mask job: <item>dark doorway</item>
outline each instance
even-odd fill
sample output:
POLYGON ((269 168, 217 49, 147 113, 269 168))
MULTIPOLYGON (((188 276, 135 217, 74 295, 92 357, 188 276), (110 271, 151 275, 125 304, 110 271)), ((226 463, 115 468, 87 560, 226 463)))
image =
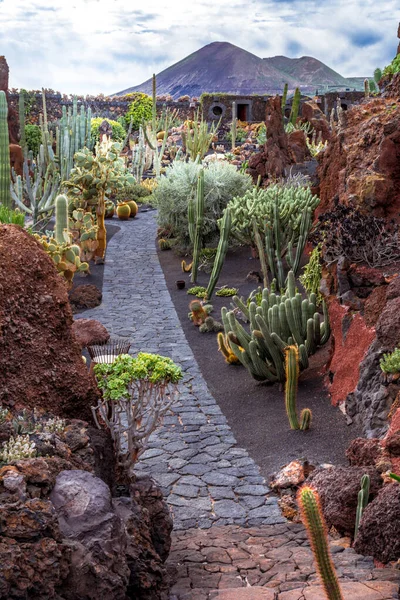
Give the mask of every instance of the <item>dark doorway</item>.
POLYGON ((249 105, 247 104, 238 104, 237 107, 237 117, 240 121, 244 121, 244 122, 249 120, 249 105))

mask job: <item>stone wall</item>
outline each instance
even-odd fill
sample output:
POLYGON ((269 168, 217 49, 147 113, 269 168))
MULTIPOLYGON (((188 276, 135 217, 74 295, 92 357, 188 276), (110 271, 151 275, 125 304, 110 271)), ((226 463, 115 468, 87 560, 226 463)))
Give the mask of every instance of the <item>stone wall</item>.
MULTIPOLYGON (((132 100, 132 96, 119 96, 107 97, 101 95, 97 96, 78 96, 78 107, 83 104, 86 108, 91 108, 93 117, 100 117, 117 120, 119 116, 124 116, 127 111, 132 100)), ((62 106, 72 107, 73 101, 73 96, 63 94, 50 90, 46 92, 46 104, 48 119, 49 123, 55 121, 62 117, 62 106)), ((26 98, 27 123, 38 124, 40 115, 43 111, 42 100, 42 93, 39 91, 28 91, 26 98)), ((180 118, 185 119, 193 115, 193 108, 190 104, 189 100, 180 102, 160 99, 156 102, 159 114, 165 106, 172 110, 177 110, 180 118)), ((19 94, 17 90, 12 90, 9 94, 9 106, 18 113, 18 108, 19 94)))

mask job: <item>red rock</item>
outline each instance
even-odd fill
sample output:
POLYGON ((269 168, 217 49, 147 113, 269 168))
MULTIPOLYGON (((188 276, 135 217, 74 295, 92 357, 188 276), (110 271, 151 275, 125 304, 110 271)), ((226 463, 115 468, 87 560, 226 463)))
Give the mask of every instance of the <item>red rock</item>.
POLYGON ((391 352, 398 345, 400 338, 400 297, 388 301, 376 325, 376 336, 383 349, 391 352))
POLYGON ((311 102, 305 102, 302 104, 301 111, 302 122, 309 122, 312 126, 318 140, 320 134, 322 137, 322 141, 324 142, 330 139, 331 135, 329 123, 324 114, 320 109, 316 103, 309 101, 311 102))
POLYGON ((110 336, 107 330, 99 321, 92 319, 78 319, 73 322, 72 326, 72 330, 81 348, 85 347, 92 344, 99 344, 106 343, 110 336))
POLYGON ((297 164, 305 162, 307 160, 311 159, 311 154, 306 142, 306 137, 304 131, 298 130, 294 131, 288 135, 288 140, 289 152, 291 156, 293 162, 297 164))
POLYGON ((364 306, 364 319, 366 324, 368 328, 374 327, 379 319, 384 308, 386 304, 387 292, 387 286, 380 286, 375 288, 366 300, 364 306))
POLYGON ((250 587, 245 587, 239 588, 218 590, 209 597, 213 600, 274 600, 276 596, 273 590, 265 587, 254 586, 250 587))
POLYGON ((102 298, 102 294, 100 290, 94 285, 90 284, 84 284, 72 289, 69 293, 69 298, 73 311, 74 312, 78 312, 83 309, 94 308, 100 305, 102 298))
POLYGON ((0 225, 0 403, 4 406, 15 406, 48 410, 59 416, 70 416, 92 419, 90 407, 97 403, 98 391, 82 360, 80 347, 72 333, 72 315, 65 284, 59 275, 52 260, 31 235, 16 225, 0 225))
POLYGON ((333 340, 333 352, 328 369, 333 377, 333 381, 329 385, 329 389, 333 404, 336 405, 346 399, 347 395, 356 389, 359 378, 359 367, 369 347, 373 341, 375 336, 375 332, 373 328, 367 327, 362 317, 357 313, 353 315, 346 336, 343 335, 342 325, 344 317, 348 314, 348 307, 341 306, 335 298, 329 305, 329 314, 333 340))
POLYGON ((346 456, 352 466, 375 466, 382 454, 383 450, 381 446, 381 441, 378 439, 373 439, 355 438, 350 444, 346 451, 346 456))

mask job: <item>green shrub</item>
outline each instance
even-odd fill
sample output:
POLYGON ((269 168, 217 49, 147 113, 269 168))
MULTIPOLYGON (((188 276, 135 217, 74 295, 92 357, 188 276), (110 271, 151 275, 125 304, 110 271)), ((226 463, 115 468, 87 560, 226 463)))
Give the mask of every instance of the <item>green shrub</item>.
POLYGON ((314 293, 316 296, 318 305, 322 302, 323 298, 320 290, 320 286, 322 275, 322 266, 320 261, 322 253, 320 243, 313 250, 310 255, 309 261, 303 269, 303 274, 299 278, 300 282, 308 294, 314 293))
MULTIPOLYGON (((247 138, 248 137, 248 133, 245 129, 241 128, 238 128, 236 132, 236 143, 240 143, 244 142, 247 138)), ((226 133, 225 138, 228 141, 232 141, 232 132, 231 130, 226 133)))
POLYGON ((33 152, 33 156, 36 157, 39 152, 40 147, 42 138, 41 134, 41 130, 39 126, 31 124, 27 124, 25 127, 25 136, 28 150, 33 152))
POLYGON ((391 63, 384 68, 383 75, 393 75, 396 73, 400 72, 400 54, 398 54, 392 61, 391 63))
POLYGON ((396 348, 393 352, 388 354, 384 354, 380 362, 380 366, 383 372, 388 373, 400 373, 400 348, 396 348))
POLYGON ((113 141, 121 142, 125 140, 126 133, 125 129, 120 122, 114 120, 108 119, 104 119, 101 117, 98 117, 91 119, 91 135, 94 146, 99 140, 99 128, 103 121, 107 121, 111 125, 112 129, 112 137, 113 141))
POLYGON ((23 227, 24 225, 24 219, 25 217, 23 213, 18 210, 12 210, 6 207, 7 206, 0 205, 0 223, 11 224, 17 224, 23 227))
MULTIPOLYGON (((152 205, 158 207, 158 222, 161 227, 172 228, 172 237, 177 238, 179 245, 186 247, 190 246, 190 241, 188 229, 188 206, 190 198, 195 196, 196 190, 198 173, 201 165, 192 161, 186 163, 182 161, 177 161, 166 169, 166 173, 158 181, 158 185, 152 195, 152 205)), ((242 195, 251 188, 252 184, 250 176, 237 171, 236 167, 224 161, 213 161, 204 167, 205 206, 203 228, 203 244, 210 244, 219 238, 219 229, 216 221, 221 218, 224 209, 234 195, 242 195)))
POLYGON ((126 123, 129 125, 132 116, 133 122, 132 129, 135 131, 139 130, 139 128, 143 121, 149 121, 152 117, 152 107, 153 105, 152 98, 141 92, 129 106, 128 110, 125 116, 126 123))
POLYGON ((118 191, 114 198, 116 202, 120 202, 133 200, 137 203, 143 203, 150 194, 149 190, 135 181, 132 185, 125 187, 118 191))

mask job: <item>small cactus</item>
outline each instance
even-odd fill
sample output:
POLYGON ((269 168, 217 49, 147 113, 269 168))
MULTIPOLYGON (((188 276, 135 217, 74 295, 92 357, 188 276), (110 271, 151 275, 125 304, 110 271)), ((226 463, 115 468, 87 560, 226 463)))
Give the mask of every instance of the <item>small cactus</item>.
POLYGON ((300 430, 305 430, 309 429, 310 426, 312 421, 312 413, 310 409, 306 408, 301 411, 300 418, 300 430))
POLYGON ((182 270, 185 273, 189 273, 191 271, 192 265, 194 263, 191 263, 187 264, 185 260, 182 260, 181 264, 182 270))
POLYGON ((370 478, 368 474, 365 474, 361 479, 361 488, 358 494, 358 499, 356 515, 355 529, 354 538, 356 538, 358 533, 359 526, 364 510, 368 503, 369 498, 370 486, 370 478))
POLYGON ((163 251, 169 250, 171 249, 171 245, 170 241, 163 238, 161 238, 158 242, 160 250, 163 251))
POLYGON ((200 325, 199 330, 201 333, 214 332, 219 332, 223 331, 224 328, 222 324, 214 319, 213 317, 209 316, 207 316, 207 317, 202 325, 200 325))
POLYGON ((219 331, 217 338, 219 351, 224 355, 225 361, 229 364, 239 364, 240 362, 236 355, 233 352, 230 343, 230 341, 227 335, 219 331))
POLYGON ((68 230, 68 201, 66 195, 58 195, 55 201, 55 238, 58 244, 64 243, 64 230, 68 230))
POLYGON ((328 543, 327 527, 324 519, 318 494, 315 490, 305 485, 299 490, 297 499, 299 504, 303 523, 306 527, 310 543, 317 566, 318 571, 325 594, 328 600, 344 600, 342 595, 337 577, 330 553, 328 543))
POLYGON ((207 312, 204 309, 200 301, 198 300, 194 300, 189 303, 189 308, 192 315, 192 320, 195 325, 199 326, 203 324, 208 316, 207 312))

